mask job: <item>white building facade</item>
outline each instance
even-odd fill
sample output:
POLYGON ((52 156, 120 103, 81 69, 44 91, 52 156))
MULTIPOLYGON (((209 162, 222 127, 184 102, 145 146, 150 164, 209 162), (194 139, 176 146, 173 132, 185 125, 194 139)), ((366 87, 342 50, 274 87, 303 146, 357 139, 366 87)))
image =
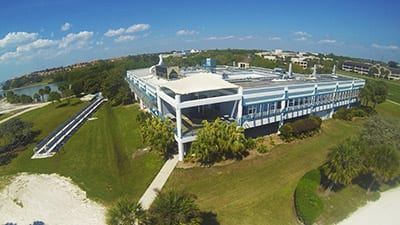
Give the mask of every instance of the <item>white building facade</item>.
POLYGON ((132 70, 128 71, 126 78, 132 90, 142 109, 147 109, 157 116, 164 118, 169 118, 175 123, 175 139, 178 144, 179 160, 183 161, 188 145, 196 139, 196 130, 201 128, 201 120, 214 121, 217 117, 227 121, 235 122, 246 130, 257 128, 273 124, 280 126, 287 120, 303 117, 309 115, 316 115, 322 118, 331 118, 334 111, 341 107, 350 107, 358 102, 359 91, 365 84, 365 80, 341 75, 331 74, 304 75, 291 73, 287 76, 281 73, 275 73, 271 70, 260 68, 252 68, 244 70, 224 66, 218 67, 216 73, 207 73, 203 71, 181 71, 184 78, 172 81, 167 81, 160 78, 147 69, 132 70))

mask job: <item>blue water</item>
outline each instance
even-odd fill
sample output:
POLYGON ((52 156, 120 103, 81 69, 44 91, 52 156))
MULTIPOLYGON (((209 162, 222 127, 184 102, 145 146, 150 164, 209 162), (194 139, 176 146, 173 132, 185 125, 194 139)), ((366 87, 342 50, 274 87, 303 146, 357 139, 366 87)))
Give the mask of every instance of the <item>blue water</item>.
POLYGON ((22 95, 23 94, 33 97, 34 94, 37 93, 39 89, 46 87, 44 86, 48 86, 52 89, 50 90, 53 91, 59 92, 58 88, 57 83, 51 83, 47 84, 40 84, 40 85, 23 88, 16 89, 4 91, 2 90, 0 90, 0 94, 3 95, 3 93, 8 92, 6 91, 11 91, 18 95, 22 95))

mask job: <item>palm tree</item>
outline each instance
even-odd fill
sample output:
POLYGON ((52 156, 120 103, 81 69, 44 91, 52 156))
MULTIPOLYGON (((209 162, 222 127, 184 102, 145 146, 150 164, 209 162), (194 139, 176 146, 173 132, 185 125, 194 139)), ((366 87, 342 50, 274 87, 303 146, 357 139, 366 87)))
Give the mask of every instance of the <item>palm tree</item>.
POLYGON ((347 140, 346 142, 335 147, 328 155, 328 159, 326 163, 322 167, 325 174, 332 182, 327 190, 330 191, 335 184, 347 185, 351 183, 353 179, 360 175, 360 173, 364 170, 364 166, 362 162, 362 159, 360 150, 354 142, 347 140))
POLYGON ((148 213, 149 218, 148 219, 149 224, 166 225, 178 225, 182 224, 193 225, 199 225, 202 221, 199 208, 195 203, 197 197, 193 194, 188 193, 183 191, 169 191, 165 192, 159 193, 149 210, 148 213))
POLYGON ((41 97, 41 101, 44 101, 45 90, 41 88, 38 90, 38 93, 41 97))
POLYGON ((386 182, 394 179, 399 176, 400 166, 400 162, 399 157, 395 149, 388 145, 378 145, 367 150, 366 157, 367 158, 366 162, 366 166, 371 174, 373 178, 368 188, 368 193, 377 181, 380 183, 386 182))
POLYGON ((41 97, 40 94, 36 93, 34 93, 33 98, 38 102, 39 102, 41 97))
POLYGON ((144 224, 144 222, 145 216, 144 211, 139 203, 135 203, 131 201, 124 199, 119 201, 118 201, 116 205, 108 210, 107 215, 107 224, 112 225, 134 225, 138 224, 139 225, 144 224))

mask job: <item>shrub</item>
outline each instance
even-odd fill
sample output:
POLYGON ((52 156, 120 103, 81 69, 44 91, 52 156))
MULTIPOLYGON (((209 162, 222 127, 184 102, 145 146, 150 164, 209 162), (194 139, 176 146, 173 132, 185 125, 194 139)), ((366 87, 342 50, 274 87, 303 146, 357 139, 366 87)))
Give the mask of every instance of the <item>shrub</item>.
POLYGON ((279 129, 281 137, 285 140, 288 141, 292 140, 294 138, 303 138, 311 135, 312 133, 320 128, 322 122, 320 118, 315 116, 311 116, 308 118, 300 119, 293 122, 290 122, 286 123, 279 129))
POLYGON ((357 117, 364 117, 371 113, 369 113, 369 109, 365 107, 363 108, 353 107, 355 108, 340 108, 333 114, 333 118, 337 119, 350 121, 352 118, 357 117))
POLYGON ((296 188, 295 193, 295 206, 296 212, 298 217, 304 224, 309 225, 313 224, 322 212, 323 210, 323 202, 318 196, 316 192, 320 184, 321 176, 320 171, 315 169, 315 170, 310 171, 303 176, 300 180, 296 188))
POLYGON ((267 153, 269 150, 266 145, 262 144, 261 144, 257 146, 257 151, 260 153, 267 153))

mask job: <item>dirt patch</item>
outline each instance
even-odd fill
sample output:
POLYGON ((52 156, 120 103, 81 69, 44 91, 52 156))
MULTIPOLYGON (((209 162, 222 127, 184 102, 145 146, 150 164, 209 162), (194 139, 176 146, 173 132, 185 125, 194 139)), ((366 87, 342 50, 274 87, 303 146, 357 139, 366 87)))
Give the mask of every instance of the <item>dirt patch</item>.
POLYGON ((9 185, 5 187, 0 193, 0 224, 4 224, 8 223, 15 224, 32 224, 35 222, 41 222, 44 224, 56 224, 60 225, 81 224, 87 224, 100 225, 105 224, 105 208, 102 206, 86 198, 86 193, 77 186, 73 184, 69 178, 62 177, 56 174, 47 175, 45 174, 29 174, 23 173, 15 177, 9 185))

